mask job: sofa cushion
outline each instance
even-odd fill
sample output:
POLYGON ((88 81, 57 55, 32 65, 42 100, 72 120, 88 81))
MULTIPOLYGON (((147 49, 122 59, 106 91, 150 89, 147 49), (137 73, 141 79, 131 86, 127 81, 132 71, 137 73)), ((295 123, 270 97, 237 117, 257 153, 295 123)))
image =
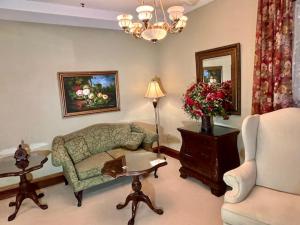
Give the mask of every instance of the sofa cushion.
POLYGON ((300 196, 277 191, 259 186, 255 186, 249 196, 243 201, 235 204, 225 203, 222 208, 222 217, 224 222, 229 224, 252 225, 264 225, 268 224, 277 225, 300 225, 300 196))
POLYGON ((134 132, 140 133, 144 133, 145 135, 143 142, 144 143, 151 143, 157 140, 158 136, 156 133, 152 132, 151 132, 140 126, 134 123, 133 123, 129 126, 131 127, 131 131, 134 132))
MULTIPOLYGON (((117 148, 112 150, 107 151, 107 153, 111 156, 116 159, 117 158, 124 155, 131 154, 136 154, 131 151, 123 148, 117 148)), ((143 149, 138 149, 139 152, 147 152, 143 149)))
POLYGON ((101 175, 101 170, 104 165, 104 163, 108 161, 113 159, 110 155, 105 152, 103 152, 93 155, 86 159, 76 164, 75 165, 75 166, 79 179, 82 180, 97 176, 101 175))
POLYGON ((144 139, 145 135, 144 133, 130 132, 121 144, 121 146, 126 148, 130 150, 135 150, 140 146, 144 139))
POLYGON ((130 133, 130 125, 128 124, 100 124, 90 128, 85 137, 86 140, 90 150, 93 154, 95 154, 116 148, 121 146, 122 140, 125 137, 130 133))
POLYGON ((88 149, 88 147, 83 137, 77 137, 75 138, 70 140, 63 145, 66 147, 68 153, 72 159, 74 163, 77 163, 91 156, 91 154, 88 149))

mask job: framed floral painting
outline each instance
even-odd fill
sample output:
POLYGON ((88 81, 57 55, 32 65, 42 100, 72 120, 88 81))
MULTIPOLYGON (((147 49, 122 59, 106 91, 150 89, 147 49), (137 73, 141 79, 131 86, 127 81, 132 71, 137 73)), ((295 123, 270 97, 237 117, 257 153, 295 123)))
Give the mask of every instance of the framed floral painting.
POLYGON ((94 72, 59 72, 58 77, 63 117, 75 116, 80 115, 120 110, 118 76, 118 71, 96 71, 94 72))

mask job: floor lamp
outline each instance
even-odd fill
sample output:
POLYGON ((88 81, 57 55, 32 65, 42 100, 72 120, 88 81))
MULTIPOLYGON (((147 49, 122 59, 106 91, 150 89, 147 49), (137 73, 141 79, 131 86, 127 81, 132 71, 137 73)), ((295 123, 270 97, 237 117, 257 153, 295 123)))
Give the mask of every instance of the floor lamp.
POLYGON ((159 99, 160 98, 165 96, 165 94, 162 90, 159 80, 156 77, 149 82, 147 90, 145 96, 146 98, 150 98, 153 100, 153 104, 155 115, 155 124, 156 132, 158 136, 158 140, 157 143, 158 153, 160 153, 159 134, 158 125, 159 127, 159 113, 157 107, 159 99))

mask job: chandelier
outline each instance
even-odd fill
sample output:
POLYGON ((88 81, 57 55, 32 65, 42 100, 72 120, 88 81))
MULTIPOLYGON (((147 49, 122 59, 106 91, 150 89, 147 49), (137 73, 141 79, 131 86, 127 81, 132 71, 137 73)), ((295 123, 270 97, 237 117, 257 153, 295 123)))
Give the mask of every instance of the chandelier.
POLYGON ((135 9, 138 14, 138 18, 140 22, 133 22, 133 16, 129 14, 122 14, 117 17, 117 19, 119 22, 119 26, 127 33, 131 34, 137 38, 142 38, 148 41, 155 43, 160 40, 164 39, 168 33, 180 33, 185 28, 188 18, 182 14, 184 14, 184 8, 181 6, 171 6, 167 11, 169 15, 170 22, 168 22, 162 1, 163 0, 153 0, 153 5, 146 5, 142 0, 142 4, 135 9), (162 15, 162 20, 159 20, 159 10, 162 15))

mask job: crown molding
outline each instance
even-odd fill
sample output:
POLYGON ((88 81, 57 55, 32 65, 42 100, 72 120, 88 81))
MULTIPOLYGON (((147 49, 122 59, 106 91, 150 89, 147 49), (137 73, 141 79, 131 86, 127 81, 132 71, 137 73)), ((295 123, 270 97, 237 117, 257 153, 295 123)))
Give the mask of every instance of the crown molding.
MULTIPOLYGON (((117 11, 86 8, 77 7, 66 5, 35 1, 25 0, 0 0, 0 19, 4 20, 41 23, 63 25, 83 27, 104 28, 104 29, 121 30, 118 26, 116 16, 122 13, 117 11)), ((186 7, 186 11, 189 12, 195 9, 214 1, 215 0, 199 0, 195 5, 191 5, 186 7)))

